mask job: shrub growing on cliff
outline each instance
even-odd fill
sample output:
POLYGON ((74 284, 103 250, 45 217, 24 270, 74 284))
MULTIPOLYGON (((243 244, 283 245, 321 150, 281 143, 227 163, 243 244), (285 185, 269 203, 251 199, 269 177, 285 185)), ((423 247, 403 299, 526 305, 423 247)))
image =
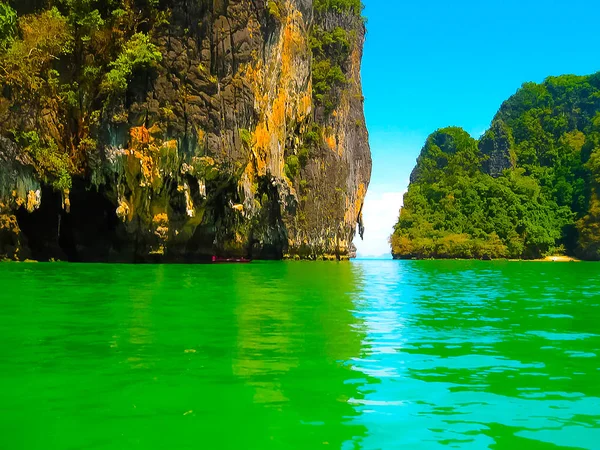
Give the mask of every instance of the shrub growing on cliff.
POLYGON ((300 163, 298 157, 294 155, 290 155, 286 160, 284 167, 284 171, 288 179, 292 181, 299 175, 300 171, 300 163))
POLYGON ((3 3, 0 3, 0 50, 5 50, 12 42, 17 32, 17 16, 16 11, 7 4, 3 3))
POLYGON ((56 143, 53 139, 42 139, 35 130, 28 132, 16 132, 15 135, 17 141, 31 157, 34 163, 36 170, 44 177, 44 181, 51 184, 55 189, 63 191, 71 188, 71 180, 70 169, 71 165, 68 154, 60 151, 56 143))
POLYGON ((142 33, 136 33, 127 43, 123 48, 117 59, 110 64, 111 69, 107 74, 102 84, 102 89, 105 93, 116 94, 126 91, 130 77, 135 69, 151 67, 155 63, 162 59, 162 55, 156 46, 150 42, 150 38, 146 35, 142 33))
POLYGON ((245 129, 239 129, 239 134, 242 141, 249 149, 252 145, 252 134, 249 130, 245 129))
POLYGON ((328 116, 335 108, 339 99, 338 91, 347 83, 347 79, 343 69, 347 64, 352 46, 347 30, 337 27, 330 31, 326 31, 318 27, 314 27, 311 35, 310 42, 313 55, 312 80, 313 80, 313 97, 316 104, 324 107, 325 113, 328 116))
POLYGON ((268 13, 270 17, 274 18, 276 21, 280 22, 282 21, 281 8, 280 4, 277 1, 273 0, 269 0, 267 4, 267 13, 268 13))
POLYGON ((45 86, 48 76, 46 72, 54 61, 71 50, 72 38, 66 19, 55 9, 51 9, 40 14, 21 17, 19 21, 20 38, 10 39, 4 42, 11 44, 0 58, 0 81, 3 86, 10 86, 28 96, 45 86))
POLYGON ((340 13, 349 12, 355 15, 360 15, 362 11, 363 7, 361 0, 314 0, 314 8, 317 12, 334 11, 340 13))
POLYGON ((298 159, 301 167, 303 168, 307 165, 310 158, 310 150, 306 147, 301 147, 298 152, 298 159))

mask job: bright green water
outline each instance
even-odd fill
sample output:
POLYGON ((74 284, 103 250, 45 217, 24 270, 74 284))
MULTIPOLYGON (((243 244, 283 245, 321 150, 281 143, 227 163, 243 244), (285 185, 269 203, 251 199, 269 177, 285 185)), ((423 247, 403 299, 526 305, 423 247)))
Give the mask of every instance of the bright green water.
POLYGON ((2 264, 0 268, 0 449, 162 449, 401 449, 513 449, 600 448, 600 265, 590 263, 386 262, 361 261, 350 263, 256 263, 246 265, 162 266, 2 264))

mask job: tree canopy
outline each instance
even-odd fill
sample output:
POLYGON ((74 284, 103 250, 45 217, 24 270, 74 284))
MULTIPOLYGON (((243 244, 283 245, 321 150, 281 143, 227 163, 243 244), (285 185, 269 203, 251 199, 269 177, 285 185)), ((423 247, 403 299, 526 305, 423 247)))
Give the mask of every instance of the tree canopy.
POLYGON ((459 128, 447 128, 438 130, 429 136, 418 159, 398 222, 391 237, 392 253, 398 258, 536 258, 555 253, 564 253, 587 259, 600 260, 600 73, 589 76, 572 76, 549 77, 541 84, 525 83, 517 93, 503 103, 490 128, 478 141, 459 128))

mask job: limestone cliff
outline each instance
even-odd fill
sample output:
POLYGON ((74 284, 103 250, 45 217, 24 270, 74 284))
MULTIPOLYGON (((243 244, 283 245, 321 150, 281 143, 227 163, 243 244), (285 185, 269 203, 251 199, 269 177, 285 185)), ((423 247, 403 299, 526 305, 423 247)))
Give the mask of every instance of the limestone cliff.
POLYGON ((199 261, 215 255, 263 258, 346 258, 352 255, 356 226, 362 231, 361 210, 370 178, 371 160, 363 112, 360 71, 365 30, 359 11, 348 3, 301 0, 197 0, 143 1, 49 2, 51 9, 32 0, 12 4, 16 11, 13 29, 3 32, 0 64, 3 89, 0 101, 0 255, 8 258, 63 259, 78 261, 199 261))
POLYGON ((496 120, 480 139, 479 144, 479 149, 483 158, 482 164, 482 168, 484 172, 496 178, 501 176, 505 170, 512 168, 516 165, 514 151, 511 155, 511 150, 514 146, 514 142, 511 131, 504 122, 500 120, 496 120))

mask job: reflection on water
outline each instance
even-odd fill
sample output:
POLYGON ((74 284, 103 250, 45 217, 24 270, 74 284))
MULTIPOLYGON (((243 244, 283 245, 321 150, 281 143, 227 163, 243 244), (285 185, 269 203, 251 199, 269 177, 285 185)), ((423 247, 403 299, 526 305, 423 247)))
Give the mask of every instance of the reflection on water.
POLYGON ((193 266, 45 265, 1 264, 0 340, 0 449, 165 449, 292 449, 329 448, 347 449, 528 448, 536 449, 595 448, 600 440, 600 278, 597 264, 357 261, 350 264, 320 263, 261 263, 239 266, 193 266))
POLYGON ((462 448, 597 448, 600 440, 600 374, 597 356, 600 351, 600 279, 597 265, 564 265, 521 263, 425 262, 383 263, 357 262, 363 277, 369 281, 357 298, 357 317, 365 322, 368 334, 363 344, 371 349, 353 364, 355 368, 377 379, 377 384, 359 388, 365 394, 357 409, 363 413, 356 421, 370 430, 361 442, 364 448, 441 448, 447 446, 462 448))
POLYGON ((0 410, 0 420, 10 432, 0 437, 0 448, 99 448, 103 449, 226 448, 338 448, 367 434, 366 426, 352 420, 360 414, 350 400, 363 398, 357 387, 367 379, 347 362, 361 355, 361 345, 365 335, 360 320, 354 314, 353 300, 362 286, 350 264, 278 264, 243 266, 182 266, 2 265, 0 280, 8 292, 0 302, 0 321, 5 338, 1 343, 0 377, 3 403, 0 410))

